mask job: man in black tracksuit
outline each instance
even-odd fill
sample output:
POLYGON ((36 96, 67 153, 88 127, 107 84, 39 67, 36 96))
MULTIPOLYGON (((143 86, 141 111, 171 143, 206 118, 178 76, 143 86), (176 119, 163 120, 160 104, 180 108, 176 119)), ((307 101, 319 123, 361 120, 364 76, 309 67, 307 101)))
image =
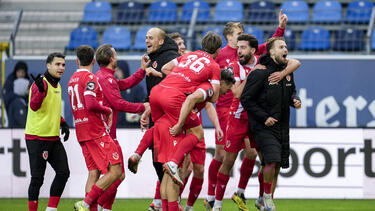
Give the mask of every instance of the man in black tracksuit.
POLYGON ((276 181, 280 167, 285 168, 289 168, 289 126, 290 112, 289 105, 299 109, 302 106, 299 98, 296 94, 296 90, 294 82, 293 73, 287 76, 277 83, 269 83, 268 76, 277 71, 281 71, 285 68, 288 61, 286 58, 288 52, 286 44, 284 39, 279 37, 274 37, 267 41, 267 53, 262 56, 259 63, 267 67, 265 70, 254 70, 249 75, 243 92, 240 100, 242 105, 247 112, 251 129, 253 132, 256 142, 260 146, 260 151, 263 157, 262 161, 265 165, 264 170, 264 205, 267 210, 276 210, 272 200, 272 182, 276 181))

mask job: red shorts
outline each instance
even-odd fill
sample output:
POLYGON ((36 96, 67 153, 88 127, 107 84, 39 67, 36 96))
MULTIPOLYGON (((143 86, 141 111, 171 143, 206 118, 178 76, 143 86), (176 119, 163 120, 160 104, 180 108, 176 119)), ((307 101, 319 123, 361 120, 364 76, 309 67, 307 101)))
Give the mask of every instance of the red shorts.
POLYGON ((204 140, 198 143, 198 145, 194 147, 192 151, 190 153, 191 162, 194 163, 203 165, 205 164, 206 150, 207 149, 197 146, 203 142, 203 146, 204 144, 204 140))
POLYGON ((121 162, 122 173, 125 173, 124 167, 124 163, 122 150, 120 145, 117 139, 115 139, 113 140, 116 145, 116 146, 118 150, 121 162))
POLYGON ((227 139, 227 126, 229 118, 229 108, 231 107, 216 107, 216 111, 219 119, 219 123, 221 128, 223 132, 223 138, 220 142, 218 139, 216 133, 215 134, 215 144, 220 145, 224 145, 227 139))
POLYGON ((161 85, 157 85, 152 88, 150 95, 150 99, 151 115, 153 121, 155 122, 164 115, 165 115, 173 126, 177 123, 182 105, 186 98, 185 94, 177 89, 163 86, 161 85))
POLYGON ((240 119, 236 118, 232 115, 231 115, 228 123, 227 138, 226 143, 224 147, 224 150, 228 152, 238 153, 240 150, 245 148, 245 144, 244 139, 248 137, 249 138, 251 147, 253 148, 254 146, 255 141, 252 132, 249 130, 248 125, 248 120, 240 119))
POLYGON ((162 116, 162 117, 158 119, 159 120, 155 122, 154 127, 153 135, 154 145, 154 160, 161 163, 165 163, 169 161, 172 157, 174 153, 177 148, 177 144, 182 140, 185 135, 182 133, 179 135, 175 137, 170 134, 169 129, 172 125, 169 120, 166 116, 162 116))
POLYGON ((120 153, 116 145, 113 140, 108 134, 104 136, 97 139, 81 142, 80 143, 87 167, 89 171, 91 170, 98 169, 103 174, 108 173, 108 166, 117 164, 121 163, 120 153))
POLYGON ((191 112, 186 120, 186 121, 184 125, 183 130, 188 130, 188 129, 196 127, 202 124, 202 121, 200 117, 200 113, 192 112, 191 112))

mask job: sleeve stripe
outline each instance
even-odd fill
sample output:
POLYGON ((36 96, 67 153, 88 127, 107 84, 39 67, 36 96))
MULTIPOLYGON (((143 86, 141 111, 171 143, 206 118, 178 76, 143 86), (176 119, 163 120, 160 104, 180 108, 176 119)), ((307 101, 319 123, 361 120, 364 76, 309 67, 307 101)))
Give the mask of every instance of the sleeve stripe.
POLYGON ((218 80, 211 80, 211 84, 215 84, 220 85, 220 81, 218 80))
POLYGON ((172 60, 175 66, 179 65, 178 64, 178 60, 176 58, 172 60))
POLYGON ((240 80, 240 78, 238 77, 236 77, 234 78, 236 82, 239 82, 240 80))
POLYGON ((204 100, 208 99, 207 98, 207 94, 205 90, 201 88, 197 89, 202 92, 204 96, 204 100))
POLYGON ((91 95, 95 97, 96 97, 96 93, 95 93, 92 91, 86 91, 85 90, 84 95, 91 95))

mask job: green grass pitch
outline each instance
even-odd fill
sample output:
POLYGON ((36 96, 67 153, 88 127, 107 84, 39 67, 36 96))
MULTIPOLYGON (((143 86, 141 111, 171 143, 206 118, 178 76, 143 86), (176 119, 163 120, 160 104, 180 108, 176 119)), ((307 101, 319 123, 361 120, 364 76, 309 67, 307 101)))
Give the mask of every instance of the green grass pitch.
MULTIPOLYGON (((375 211, 375 200, 350 200, 342 199, 344 200, 314 199, 275 199, 277 211, 375 211)), ((152 199, 117 199, 113 207, 113 211, 147 211, 149 205, 152 199)), ((27 211, 27 199, 10 199, 2 198, 0 201, 0 211, 27 211)), ((60 202, 58 210, 61 211, 69 211, 73 210, 73 203, 79 199, 67 199, 63 198, 60 202)), ((235 205, 231 200, 224 200, 223 205, 223 211, 234 211, 238 210, 235 205)), ((205 211, 202 199, 199 199, 194 206, 194 211, 205 211)), ((44 211, 47 205, 48 199, 39 199, 39 207, 38 211, 44 211)), ((247 202, 249 210, 253 211, 257 210, 254 205, 254 199, 248 199, 247 202)), ((186 200, 183 200, 182 204, 186 204, 186 200)))

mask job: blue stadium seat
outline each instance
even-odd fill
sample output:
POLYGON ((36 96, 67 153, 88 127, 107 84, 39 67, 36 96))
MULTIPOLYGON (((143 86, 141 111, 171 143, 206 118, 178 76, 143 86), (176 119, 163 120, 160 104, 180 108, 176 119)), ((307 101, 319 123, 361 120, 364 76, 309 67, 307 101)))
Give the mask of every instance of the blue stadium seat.
POLYGON ((97 30, 91 27, 77 27, 71 32, 70 36, 70 40, 68 45, 67 48, 68 49, 72 50, 77 48, 78 46, 83 45, 88 45, 94 48, 97 48, 98 44, 97 37, 98 35, 97 30))
POLYGON ((300 50, 326 50, 330 48, 330 32, 327 30, 321 27, 311 27, 307 29, 306 29, 302 32, 301 41, 298 48, 300 50))
MULTIPOLYGON (((292 30, 288 28, 286 28, 284 34, 284 38, 286 42, 288 49, 289 50, 294 50, 296 47, 296 33, 292 30)), ((276 31, 270 31, 268 35, 268 38, 271 38, 275 32, 276 31)))
POLYGON ((256 37, 258 41, 258 44, 260 44, 264 42, 264 31, 258 27, 254 26, 248 26, 244 28, 244 33, 247 33, 252 35, 256 37))
POLYGON ((102 44, 112 44, 115 49, 118 50, 126 50, 130 48, 131 44, 131 33, 127 28, 118 26, 111 26, 113 27, 109 27, 104 31, 103 36, 102 44))
POLYGON ((243 21, 243 5, 241 2, 233 0, 225 0, 227 1, 222 1, 217 3, 214 10, 214 21, 217 22, 239 21, 243 21))
MULTIPOLYGON (((206 32, 212 31, 220 35, 222 39, 223 44, 222 45, 223 48, 226 44, 226 39, 224 37, 222 31, 223 33, 223 27, 221 26, 212 26, 214 27, 209 27, 204 30, 202 34, 202 38, 208 33, 206 32)), ((198 47, 201 48, 201 46, 198 47)))
POLYGON ((190 50, 194 50, 196 47, 196 39, 197 35, 196 32, 193 31, 192 37, 189 40, 188 36, 188 32, 189 28, 188 26, 181 26, 183 27, 178 27, 176 31, 180 33, 183 38, 184 39, 186 48, 188 48, 188 43, 192 43, 191 44, 192 49, 187 49, 190 50))
POLYGON ((150 26, 144 26, 140 28, 139 28, 137 32, 136 31, 135 39, 134 43, 132 47, 133 50, 146 50, 146 46, 145 42, 147 31, 153 27, 150 26))
POLYGON ((110 3, 101 1, 97 1, 93 2, 87 3, 84 9, 84 13, 83 15, 82 22, 89 23, 108 22, 110 22, 112 18, 112 8, 110 3))
POLYGON ((360 1, 355 1, 350 3, 347 7, 347 12, 346 21, 350 23, 368 23, 370 19, 371 15, 372 9, 374 6, 374 4, 372 2, 364 0, 358 0, 360 1))
POLYGON ((267 1, 257 1, 259 2, 254 2, 249 4, 247 12, 245 14, 245 22, 264 23, 271 23, 276 21, 275 5, 273 2, 267 1))
POLYGON ((371 49, 374 50, 375 50, 375 29, 374 29, 372 34, 371 45, 371 49))
POLYGON ((326 1, 321 1, 316 3, 314 6, 313 15, 312 19, 314 22, 325 23, 337 23, 341 21, 342 19, 342 8, 340 3, 336 1, 332 0, 324 0, 326 1))
POLYGON ((177 7, 176 3, 169 1, 158 1, 151 4, 149 10, 149 14, 148 21, 153 23, 158 22, 163 23, 167 23, 176 22, 178 17, 177 12, 177 7))
POLYGON ((335 50, 344 51, 359 51, 363 49, 363 31, 361 30, 357 30, 352 28, 348 28, 344 30, 340 30, 335 33, 335 42, 333 46, 334 51, 335 50))
POLYGON ((304 1, 287 1, 283 3, 282 2, 281 8, 283 11, 288 17, 288 22, 291 23, 304 23, 309 20, 309 12, 307 3, 304 1))
POLYGON ((120 23, 122 23, 127 22, 125 23, 134 22, 142 22, 144 18, 144 5, 141 3, 133 1, 126 1, 128 2, 124 2, 118 5, 117 10, 117 17, 116 21, 120 23))
POLYGON ((201 0, 196 0, 198 1, 192 1, 185 3, 182 7, 182 15, 180 20, 183 22, 189 22, 191 19, 193 13, 193 9, 198 8, 197 22, 208 22, 210 19, 210 7, 209 3, 206 2, 201 0))

